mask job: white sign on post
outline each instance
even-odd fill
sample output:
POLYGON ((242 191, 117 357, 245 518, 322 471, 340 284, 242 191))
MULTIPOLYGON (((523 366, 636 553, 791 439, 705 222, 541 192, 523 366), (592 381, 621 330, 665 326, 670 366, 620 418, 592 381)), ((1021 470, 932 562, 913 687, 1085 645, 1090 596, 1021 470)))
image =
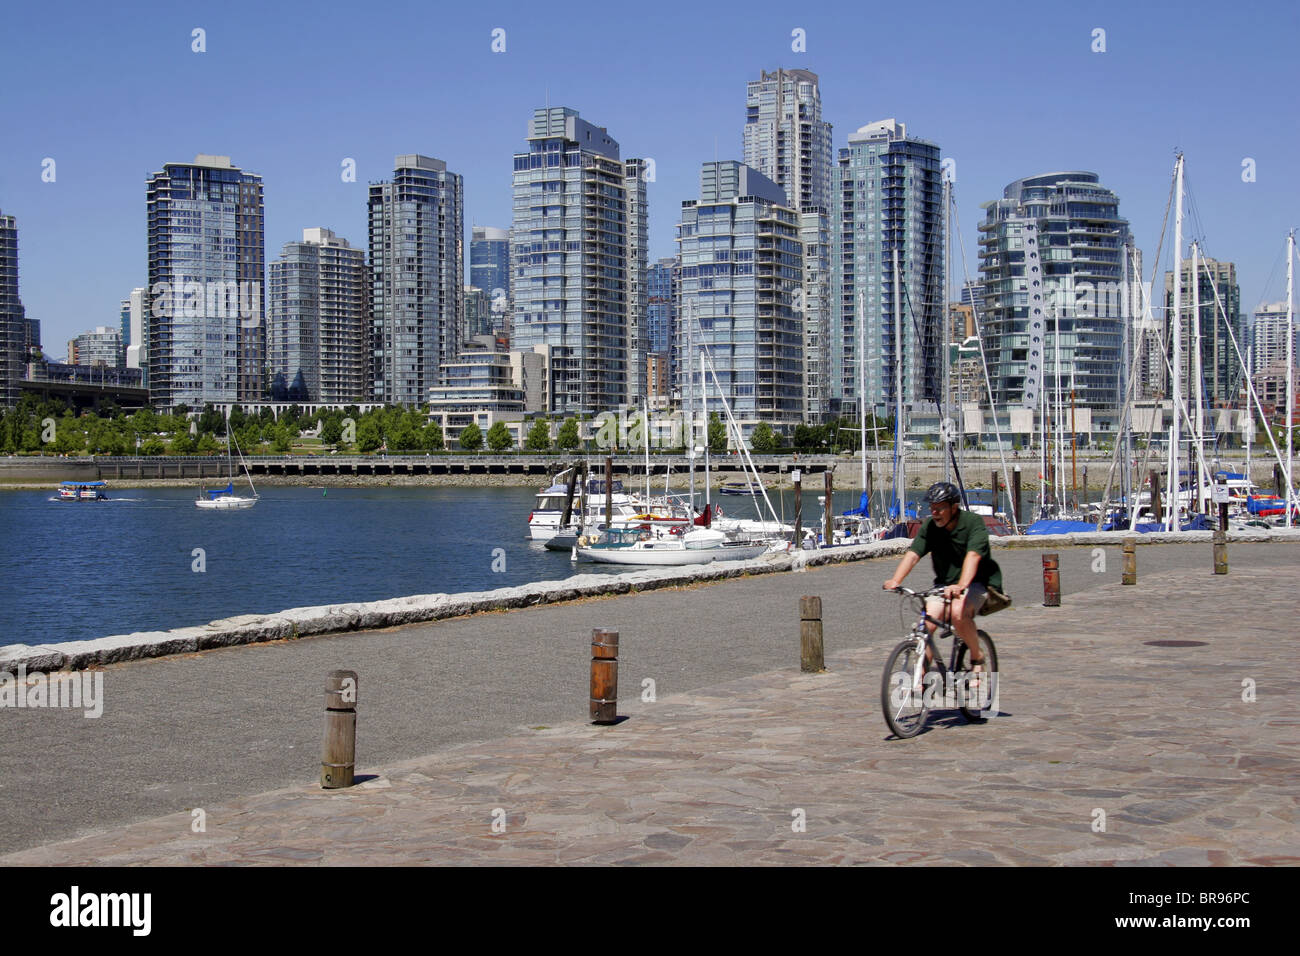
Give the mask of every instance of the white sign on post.
POLYGON ((801 479, 801 471, 798 469, 793 469, 790 473, 790 477, 792 482, 799 482, 801 479))
POLYGON ((1229 502, 1229 490, 1227 486, 1222 484, 1216 484, 1212 486, 1212 500, 1214 504, 1225 504, 1229 502))

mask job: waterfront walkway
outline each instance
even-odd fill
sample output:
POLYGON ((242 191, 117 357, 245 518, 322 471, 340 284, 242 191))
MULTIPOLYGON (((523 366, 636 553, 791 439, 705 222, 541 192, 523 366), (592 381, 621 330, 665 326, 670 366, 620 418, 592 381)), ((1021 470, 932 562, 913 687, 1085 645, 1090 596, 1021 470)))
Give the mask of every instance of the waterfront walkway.
POLYGON ((1300 610, 1300 552, 1290 543, 1233 546, 1229 576, 1213 576, 1209 545, 1140 547, 1139 586, 1120 586, 1118 549, 1107 549, 1103 571, 1090 548, 1061 551, 1064 607, 1042 608, 1038 551, 999 551, 1016 607, 986 620, 999 649, 1001 714, 981 726, 941 711, 928 732, 910 741, 889 740, 877 703, 883 659, 901 634, 896 598, 878 591, 895 559, 354 634, 114 665, 105 670, 105 715, 97 721, 54 711, 8 711, 0 757, 0 828, 5 864, 450 864, 619 863, 1300 864, 1294 619, 1300 610), (335 666, 360 671, 358 772, 369 778, 348 791, 317 788, 322 678, 335 666), (585 722, 589 632, 594 625, 621 631, 620 725, 596 728, 585 722), (824 596, 828 673, 798 672, 798 597, 800 593, 824 596), (645 680, 655 681, 656 701, 641 700, 645 680), (206 831, 194 833, 194 808, 202 808, 206 831), (1195 646, 1152 646, 1159 640, 1197 641, 1195 646))

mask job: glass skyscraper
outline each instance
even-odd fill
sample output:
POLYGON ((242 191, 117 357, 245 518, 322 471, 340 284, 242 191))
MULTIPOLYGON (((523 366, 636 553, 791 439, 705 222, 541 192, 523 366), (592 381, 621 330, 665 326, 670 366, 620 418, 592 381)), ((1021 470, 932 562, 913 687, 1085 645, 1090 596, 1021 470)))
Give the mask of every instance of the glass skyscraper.
POLYGON ((511 348, 517 350, 550 349, 549 411, 560 414, 595 413, 616 408, 627 401, 630 381, 629 271, 640 229, 629 206, 643 200, 628 195, 628 167, 620 158, 619 144, 603 129, 583 120, 573 108, 555 107, 536 110, 529 126, 528 151, 514 155, 512 257, 514 303, 511 348))
POLYGON ((848 146, 840 149, 835 179, 837 196, 832 252, 831 395, 845 414, 853 415, 861 389, 868 407, 892 416, 897 401, 896 364, 902 361, 903 404, 941 402, 942 344, 946 340, 942 283, 943 231, 940 149, 934 143, 908 136, 905 125, 888 118, 863 127, 848 136, 848 146), (893 254, 898 251, 902 343, 896 337, 893 254), (860 330, 864 345, 863 370, 865 381, 859 382, 858 347, 860 330))
POLYGON ((833 177, 831 124, 823 120, 818 76, 808 70, 761 71, 759 80, 747 83, 747 110, 744 131, 744 162, 784 188, 789 206, 800 212, 800 231, 804 254, 801 291, 795 303, 804 325, 804 419, 818 422, 829 414, 830 328, 830 272, 833 177))
POLYGON ((285 243, 280 257, 270 264, 268 300, 268 360, 272 401, 341 403, 366 400, 366 335, 370 328, 365 306, 367 275, 363 252, 325 228, 304 228, 302 240, 285 243))
POLYGON ((463 177, 448 171, 444 161, 416 154, 396 156, 393 181, 369 186, 369 235, 372 303, 371 384, 374 401, 415 406, 427 403, 428 389, 441 382, 441 366, 459 353, 463 312, 463 177))
POLYGON ((235 167, 228 156, 197 155, 193 163, 170 163, 149 178, 147 188, 149 306, 143 345, 147 354, 147 378, 152 406, 167 410, 183 403, 194 408, 208 402, 256 402, 264 398, 265 331, 262 302, 265 269, 263 188, 261 177, 235 167))
MULTIPOLYGON (((1205 400, 1208 406, 1236 404, 1245 385, 1245 371, 1241 365, 1247 354, 1246 326, 1240 308, 1240 292, 1234 263, 1216 260, 1200 255, 1197 276, 1200 315, 1201 369, 1205 400), (1242 355, 1240 360, 1231 342, 1234 337, 1242 355), (1220 305, 1227 317, 1226 322, 1220 314, 1220 305)), ((1195 327, 1192 320, 1194 301, 1191 257, 1186 255, 1182 263, 1181 322, 1183 397, 1194 398, 1196 391, 1192 376, 1195 371, 1195 327)), ((1173 312, 1173 272, 1165 272, 1165 301, 1164 316, 1171 317, 1173 312)), ((1167 317, 1164 332, 1167 357, 1172 365, 1172 321, 1167 317)), ((1285 348, 1285 334, 1281 340, 1285 348)))
POLYGON ((980 224, 980 276, 985 295, 981 326, 995 404, 1019 404, 1024 400, 1030 346, 1029 319, 1030 280, 1026 277, 1025 224, 1035 222, 1042 270, 1044 304, 1043 387, 1054 393, 1059 329, 1060 366, 1065 393, 1072 387, 1064 376, 1072 374, 1077 404, 1097 408, 1115 408, 1121 401, 1124 323, 1120 290, 1124 274, 1123 259, 1130 236, 1127 221, 1118 216, 1118 196, 1100 184, 1097 174, 1070 170, 1019 179, 1005 188, 1003 198, 985 204, 986 216, 980 224))
POLYGON ((713 380, 702 383, 699 376, 699 348, 705 346, 714 365, 721 390, 738 421, 751 427, 759 422, 788 427, 803 423, 802 322, 794 307, 803 269, 799 216, 789 205, 783 188, 741 162, 707 162, 702 167, 700 199, 684 201, 678 231, 681 256, 681 316, 677 333, 680 357, 678 388, 697 410, 701 403, 701 386, 711 412, 722 408, 713 380))
MULTIPOLYGON (((482 291, 487 297, 492 310, 502 316, 499 331, 505 331, 504 315, 508 314, 510 297, 510 246, 508 230, 493 227, 473 226, 471 234, 470 255, 470 285, 482 291)), ((466 331, 466 337, 471 337, 477 333, 466 331)))
POLYGON ((25 317, 18 290, 18 238, 15 216, 0 214, 0 409, 17 404, 19 384, 23 376, 24 331, 25 317))
POLYGON ((678 267, 677 258, 659 258, 647 271, 647 325, 649 350, 667 357, 670 353, 676 326, 676 304, 675 273, 678 267))

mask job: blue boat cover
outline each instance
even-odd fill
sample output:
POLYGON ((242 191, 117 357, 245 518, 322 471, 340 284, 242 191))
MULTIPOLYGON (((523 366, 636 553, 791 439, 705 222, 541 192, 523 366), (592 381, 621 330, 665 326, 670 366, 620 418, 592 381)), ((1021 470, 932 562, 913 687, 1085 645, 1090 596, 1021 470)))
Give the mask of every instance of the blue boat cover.
POLYGON ((842 513, 844 517, 864 517, 869 515, 869 501, 867 492, 863 491, 860 496, 859 506, 857 508, 848 510, 842 513))
POLYGON ((215 498, 217 496, 227 494, 233 494, 233 483, 229 483, 225 489, 213 489, 206 491, 210 496, 215 498))

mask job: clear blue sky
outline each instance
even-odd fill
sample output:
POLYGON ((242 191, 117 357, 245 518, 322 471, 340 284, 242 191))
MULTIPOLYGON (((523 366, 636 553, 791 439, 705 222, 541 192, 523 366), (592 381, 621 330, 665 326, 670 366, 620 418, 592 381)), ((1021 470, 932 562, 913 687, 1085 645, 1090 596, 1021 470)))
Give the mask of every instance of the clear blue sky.
POLYGON ((198 152, 224 154, 265 180, 267 262, 305 227, 325 226, 366 247, 366 183, 387 178, 398 153, 417 152, 441 158, 465 177, 466 225, 510 226, 512 153, 522 150, 531 111, 547 103, 574 107, 620 142, 624 157, 653 157, 658 179, 649 185, 652 257, 671 255, 680 202, 697 194, 700 162, 741 157, 746 81, 778 66, 816 71, 837 150, 852 129, 893 116, 956 160, 958 209, 970 270, 976 275, 975 227, 984 204, 1016 178, 1054 170, 1090 169, 1118 194, 1151 270, 1177 147, 1185 152, 1194 212, 1186 237, 1201 237, 1206 254, 1238 263, 1244 311, 1285 295, 1284 236, 1300 223, 1297 39, 1300 9, 1292 0, 1257 3, 844 3, 828 7, 790 3, 423 3, 294 3, 9 5, 0 38, 0 211, 19 217, 21 295, 29 315, 42 320, 46 353, 60 357, 74 334, 118 320, 118 302, 146 279, 145 179, 169 161, 190 161, 198 152), (339 163, 355 158, 359 182, 342 183, 339 163), (191 30, 206 29, 206 53, 191 52, 191 30), (491 52, 493 28, 506 30, 506 52, 491 52), (56 182, 41 182, 44 158, 56 160, 56 182), (1245 157, 1256 160, 1257 181, 1241 181, 1245 157), (790 49, 795 28, 806 30, 806 53, 790 49), (1095 28, 1105 29, 1106 52, 1091 52, 1095 28))

